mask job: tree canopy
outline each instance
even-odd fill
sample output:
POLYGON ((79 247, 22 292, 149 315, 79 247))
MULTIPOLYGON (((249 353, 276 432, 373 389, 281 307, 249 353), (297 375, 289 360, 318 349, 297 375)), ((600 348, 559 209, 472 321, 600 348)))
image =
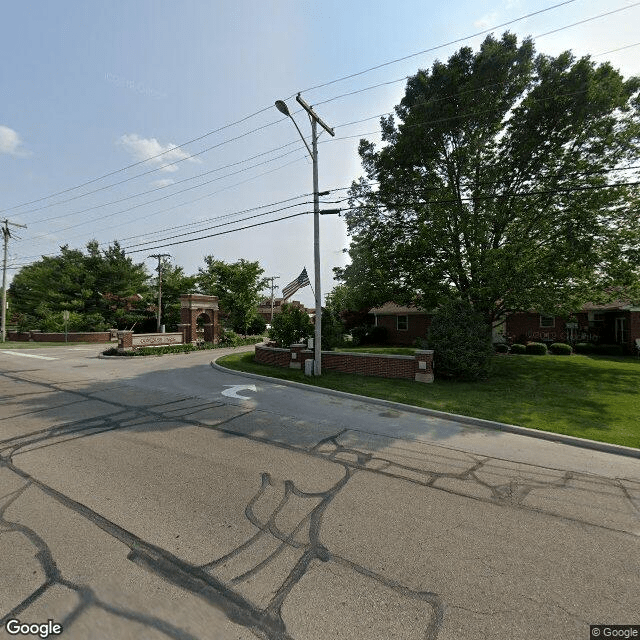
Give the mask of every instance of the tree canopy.
POLYGON ((489 35, 477 52, 463 47, 445 63, 436 61, 430 70, 420 70, 408 80, 405 95, 392 116, 382 117, 382 147, 361 139, 359 151, 366 175, 352 185, 347 223, 352 239, 349 266, 335 271, 340 279, 372 305, 390 300, 416 303, 429 310, 450 297, 468 299, 489 323, 505 312, 535 308, 558 312, 601 297, 613 290, 631 292, 640 281, 640 216, 637 171, 621 170, 637 163, 640 156, 640 79, 625 79, 607 63, 597 65, 588 57, 576 59, 569 51, 554 57, 536 54, 530 38, 518 44, 516 36, 506 33, 499 40, 489 35))
POLYGON ((257 316, 257 309, 260 299, 260 292, 264 290, 267 285, 267 279, 262 277, 265 270, 258 263, 242 259, 234 263, 226 263, 210 255, 204 257, 205 267, 199 269, 197 279, 199 290, 204 294, 218 296, 220 307, 226 317, 228 323, 234 331, 246 334, 257 316))
POLYGON ((60 247, 60 255, 43 257, 38 261, 24 267, 16 274, 9 288, 11 303, 10 311, 21 326, 56 331, 62 330, 62 311, 69 311, 71 319, 69 329, 74 330, 100 330, 110 327, 128 327, 151 316, 146 310, 146 301, 148 274, 144 263, 136 264, 128 257, 117 242, 101 251, 95 241, 87 243, 86 252, 76 249, 70 249, 67 245, 60 247))

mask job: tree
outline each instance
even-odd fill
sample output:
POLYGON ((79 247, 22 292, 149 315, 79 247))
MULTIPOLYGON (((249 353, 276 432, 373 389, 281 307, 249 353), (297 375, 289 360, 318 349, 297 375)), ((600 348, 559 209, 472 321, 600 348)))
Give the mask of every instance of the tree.
MULTIPOLYGON (((144 264, 136 264, 127 257, 117 242, 101 251, 96 240, 87 244, 87 253, 64 246, 60 247, 60 254, 56 256, 45 256, 40 260, 22 268, 14 278, 9 289, 12 302, 12 312, 43 329, 60 330, 63 311, 70 311, 70 326, 75 330, 97 330, 109 327, 129 326, 145 316, 144 294, 147 290, 148 275, 144 264)), ((20 325, 25 327, 25 321, 21 320, 20 325)))
POLYGON ((260 299, 260 293, 267 285, 267 279, 262 277, 264 271, 257 261, 253 262, 241 259, 231 264, 218 260, 210 255, 204 258, 206 268, 200 268, 196 279, 200 290, 204 294, 217 296, 222 311, 225 315, 228 323, 235 332, 247 334, 249 328, 257 316, 257 309, 260 299))
POLYGON ((429 331, 429 347, 434 350, 434 370, 438 376, 462 380, 473 380, 487 376, 493 348, 491 341, 491 329, 486 324, 482 315, 475 310, 468 300, 452 299, 442 304, 433 318, 429 331))
POLYGON ((275 315, 273 319, 272 327, 269 331, 269 337, 274 340, 281 346, 286 348, 292 344, 300 342, 312 336, 314 332, 314 328, 304 308, 285 303, 281 308, 281 312, 275 315))
MULTIPOLYGON (((169 331, 176 331, 181 321, 180 295, 187 294, 192 292, 196 289, 197 276, 194 275, 190 276, 185 274, 182 267, 172 265, 170 261, 166 259, 162 259, 162 321, 167 327, 169 331)), ((157 281, 155 287, 157 291, 157 281)))
POLYGON ((625 79, 607 63, 596 66, 588 57, 576 59, 568 51, 556 57, 535 54, 531 39, 518 44, 515 36, 507 33, 499 41, 490 35, 476 53, 465 46, 445 63, 436 62, 430 71, 421 70, 408 80, 405 95, 393 115, 382 119, 382 149, 362 139, 359 150, 366 176, 352 185, 348 229, 353 238, 350 250, 351 264, 336 273, 349 286, 367 296, 371 305, 393 300, 433 309, 444 300, 457 297, 469 300, 489 324, 507 312, 535 308, 559 314, 615 290, 617 295, 640 282, 640 222, 637 185, 622 185, 637 180, 637 176, 619 169, 639 161, 639 78, 625 79))

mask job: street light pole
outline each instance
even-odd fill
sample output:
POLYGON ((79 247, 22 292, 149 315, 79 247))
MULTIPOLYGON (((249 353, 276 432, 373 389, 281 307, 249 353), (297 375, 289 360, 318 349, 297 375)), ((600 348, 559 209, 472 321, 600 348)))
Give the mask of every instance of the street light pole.
POLYGON ((319 123, 331 136, 335 135, 334 130, 328 126, 298 94, 296 100, 308 114, 311 120, 312 136, 312 148, 310 149, 299 128, 288 109, 286 102, 279 100, 274 104, 278 110, 292 120, 297 130, 312 158, 313 172, 314 218, 314 250, 315 292, 315 320, 314 343, 314 375, 321 376, 322 299, 321 294, 320 253, 320 229, 319 218, 320 214, 318 177, 317 124, 319 123))

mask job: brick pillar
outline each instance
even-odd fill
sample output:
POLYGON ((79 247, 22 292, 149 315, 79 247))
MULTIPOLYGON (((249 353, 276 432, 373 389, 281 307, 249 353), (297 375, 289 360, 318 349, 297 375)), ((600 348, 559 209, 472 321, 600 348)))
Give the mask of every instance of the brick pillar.
POLYGON ((118 331, 117 335, 118 339, 118 352, 127 351, 132 349, 132 341, 133 331, 118 331))
POLYGON ((307 345, 302 343, 298 343, 290 345, 291 359, 289 366, 289 368, 296 369, 302 369, 302 363, 301 352, 307 348, 307 345))
POLYGON ((183 343, 186 344, 190 342, 190 330, 191 324, 181 323, 177 325, 179 330, 182 334, 183 339, 183 343))
POLYGON ((417 350, 415 356, 415 380, 426 383, 431 383, 434 381, 433 366, 433 350, 417 350))

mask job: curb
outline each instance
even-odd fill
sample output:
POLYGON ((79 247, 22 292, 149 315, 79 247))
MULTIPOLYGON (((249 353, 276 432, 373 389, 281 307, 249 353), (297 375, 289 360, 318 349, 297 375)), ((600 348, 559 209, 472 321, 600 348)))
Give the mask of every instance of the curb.
POLYGON ((460 423, 466 425, 491 429, 593 450, 640 459, 640 449, 591 440, 562 434, 534 429, 467 416, 459 415, 397 402, 313 386, 297 382, 229 369, 216 363, 217 359, 228 354, 220 354, 210 362, 211 367, 225 373, 267 381, 343 398, 357 400, 392 408, 406 412, 410 412, 460 423))

